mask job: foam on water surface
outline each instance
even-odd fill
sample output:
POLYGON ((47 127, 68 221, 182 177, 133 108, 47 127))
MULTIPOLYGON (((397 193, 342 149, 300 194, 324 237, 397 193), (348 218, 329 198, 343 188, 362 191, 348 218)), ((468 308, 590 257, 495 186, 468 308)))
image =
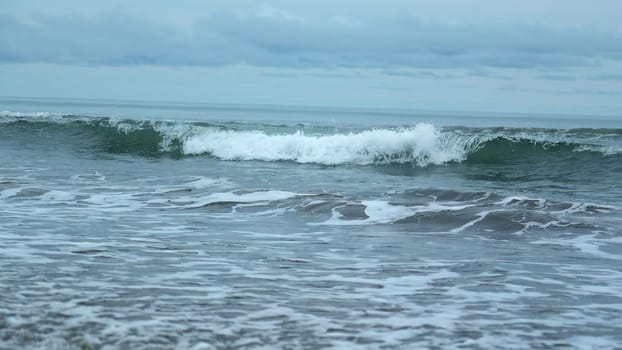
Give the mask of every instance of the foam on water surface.
POLYGON ((0 123, 0 349, 221 349, 232 348, 371 349, 394 348, 493 349, 556 348, 561 349, 616 348, 622 341, 619 317, 622 313, 621 224, 618 147, 621 133, 615 129, 570 129, 441 127, 426 123, 337 127, 315 123, 279 123, 126 119, 75 115, 3 113, 0 123))
POLYGON ((356 164, 364 164, 415 161, 418 165, 440 164, 452 161, 462 161, 466 155, 468 139, 462 145, 459 139, 447 140, 448 136, 442 134, 430 124, 419 124, 413 128, 398 130, 373 130, 355 133, 320 136, 308 136, 301 132, 284 135, 271 135, 258 131, 239 132, 209 129, 188 138, 184 143, 183 149, 186 154, 199 154, 208 153, 221 159, 234 160, 295 161, 301 163, 341 164, 347 163, 356 164))

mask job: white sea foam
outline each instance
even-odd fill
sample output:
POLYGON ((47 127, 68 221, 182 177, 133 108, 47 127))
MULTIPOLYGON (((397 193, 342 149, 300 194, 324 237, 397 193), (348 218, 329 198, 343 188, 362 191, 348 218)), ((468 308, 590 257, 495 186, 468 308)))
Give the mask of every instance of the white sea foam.
MULTIPOLYGON (((213 193, 199 199, 189 197, 186 199, 194 201, 187 208, 203 207, 204 206, 216 203, 242 203, 265 202, 270 202, 292 198, 298 195, 296 193, 284 191, 261 191, 259 192, 254 192, 243 194, 238 194, 230 192, 228 193, 213 193)), ((184 198, 180 199, 183 201, 184 198)))
POLYGON ((537 204, 538 207, 543 207, 546 201, 544 199, 540 198, 531 198, 524 196, 508 196, 510 197, 506 197, 499 201, 495 203, 496 205, 507 206, 512 204, 528 202, 532 202, 536 204, 537 204))
POLYGON ((49 112, 20 112, 4 110, 0 112, 0 116, 11 117, 15 117, 19 118, 24 117, 48 117, 56 114, 54 114, 49 112))
POLYGON ((228 180, 223 178, 210 178, 202 176, 197 176, 188 180, 188 181, 183 184, 189 186, 196 189, 204 189, 218 187, 231 187, 235 185, 228 180))
POLYGON ((290 134, 271 135, 261 131, 236 131, 207 128, 188 137, 184 142, 183 151, 187 154, 202 154, 207 153, 224 160, 294 161, 300 163, 316 163, 332 165, 341 164, 403 163, 414 162, 421 166, 465 160, 468 151, 477 145, 476 139, 441 132, 432 125, 423 123, 411 128, 399 129, 377 129, 354 133, 326 135, 318 136, 305 134, 301 131, 290 134))
POLYGON ((433 202, 426 205, 418 206, 413 206, 395 205, 385 201, 375 200, 370 200, 359 203, 365 206, 365 214, 368 218, 351 220, 343 219, 343 215, 338 211, 339 207, 334 209, 331 218, 319 224, 320 225, 367 225, 391 223, 408 218, 420 213, 450 211, 457 211, 472 206, 468 204, 451 206, 433 202))
POLYGON ((608 156, 622 153, 622 148, 618 147, 611 146, 593 145, 582 145, 573 150, 576 152, 597 152, 601 153, 606 156, 608 156))
POLYGON ((622 260, 622 257, 618 254, 609 253, 601 249, 603 246, 620 244, 614 238, 608 237, 600 237, 596 234, 592 235, 583 235, 572 238, 563 237, 561 238, 545 238, 532 242, 533 244, 552 245, 571 247, 589 255, 596 256, 600 258, 616 260, 622 260))
POLYGON ((450 230, 451 233, 457 233, 462 231, 472 226, 485 219, 490 213, 494 212, 496 212, 492 210, 490 211, 484 211, 480 213, 478 213, 476 218, 470 221, 459 227, 450 230))
POLYGON ((0 198, 7 198, 12 197, 18 194, 22 189, 22 188, 17 187, 19 188, 12 188, 0 191, 0 198))
POLYGON ((43 200, 50 201, 69 201, 74 200, 76 196, 75 194, 64 191, 54 190, 50 190, 41 195, 41 199, 43 200))

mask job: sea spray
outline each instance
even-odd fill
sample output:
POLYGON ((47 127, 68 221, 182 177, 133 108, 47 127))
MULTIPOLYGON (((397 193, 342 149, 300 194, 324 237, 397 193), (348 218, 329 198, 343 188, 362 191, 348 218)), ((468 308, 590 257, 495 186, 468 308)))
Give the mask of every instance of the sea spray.
POLYGON ((301 131, 289 134, 269 135, 262 131, 242 131, 220 130, 209 128, 185 140, 183 150, 185 154, 208 154, 226 160, 294 161, 300 163, 315 163, 331 165, 344 164, 356 164, 360 165, 390 163, 405 163, 414 162, 418 165, 440 164, 452 161, 463 161, 470 147, 470 138, 449 137, 443 134, 431 124, 423 123, 413 127, 394 130, 388 129, 375 129, 355 133, 324 135, 306 135, 301 131))

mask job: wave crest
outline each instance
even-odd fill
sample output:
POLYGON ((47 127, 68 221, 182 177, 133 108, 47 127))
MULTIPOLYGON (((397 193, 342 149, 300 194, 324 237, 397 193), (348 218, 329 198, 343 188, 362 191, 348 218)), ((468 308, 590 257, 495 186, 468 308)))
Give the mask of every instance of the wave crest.
POLYGON ((185 154, 208 154, 226 160, 294 161, 300 163, 316 163, 329 165, 348 164, 366 165, 371 164, 402 163, 415 163, 420 166, 463 161, 469 150, 476 145, 474 138, 461 138, 448 134, 442 133, 431 124, 418 124, 412 128, 395 130, 385 129, 377 129, 355 133, 324 135, 306 135, 301 130, 291 134, 269 135, 262 131, 235 131, 210 128, 188 138, 184 141, 183 150, 185 154))
POLYGON ((170 156, 176 157, 206 155, 225 160, 238 160, 285 161, 331 165, 410 164, 421 167, 451 163, 482 164, 500 164, 538 160, 546 162, 581 157, 581 162, 588 159, 599 161, 606 157, 622 155, 622 131, 617 129, 562 130, 524 129, 480 129, 461 127, 440 129, 431 124, 421 123, 411 127, 392 129, 376 129, 343 133, 335 133, 323 127, 308 127, 280 125, 183 122, 126 119, 118 120, 109 118, 72 115, 59 115, 0 113, 0 137, 5 139, 21 137, 28 142, 44 142, 48 139, 69 144, 77 148, 116 154, 132 154, 151 157, 170 156))

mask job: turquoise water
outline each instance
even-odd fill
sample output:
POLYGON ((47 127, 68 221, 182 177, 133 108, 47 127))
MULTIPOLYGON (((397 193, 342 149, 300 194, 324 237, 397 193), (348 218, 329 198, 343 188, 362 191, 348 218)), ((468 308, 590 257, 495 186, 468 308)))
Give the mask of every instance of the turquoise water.
POLYGON ((472 113, 217 105, 123 101, 2 99, 0 106, 0 256, 0 348, 91 349, 360 348, 614 348, 621 342, 622 282, 622 185, 622 127, 617 120, 554 115, 540 116, 472 113))

